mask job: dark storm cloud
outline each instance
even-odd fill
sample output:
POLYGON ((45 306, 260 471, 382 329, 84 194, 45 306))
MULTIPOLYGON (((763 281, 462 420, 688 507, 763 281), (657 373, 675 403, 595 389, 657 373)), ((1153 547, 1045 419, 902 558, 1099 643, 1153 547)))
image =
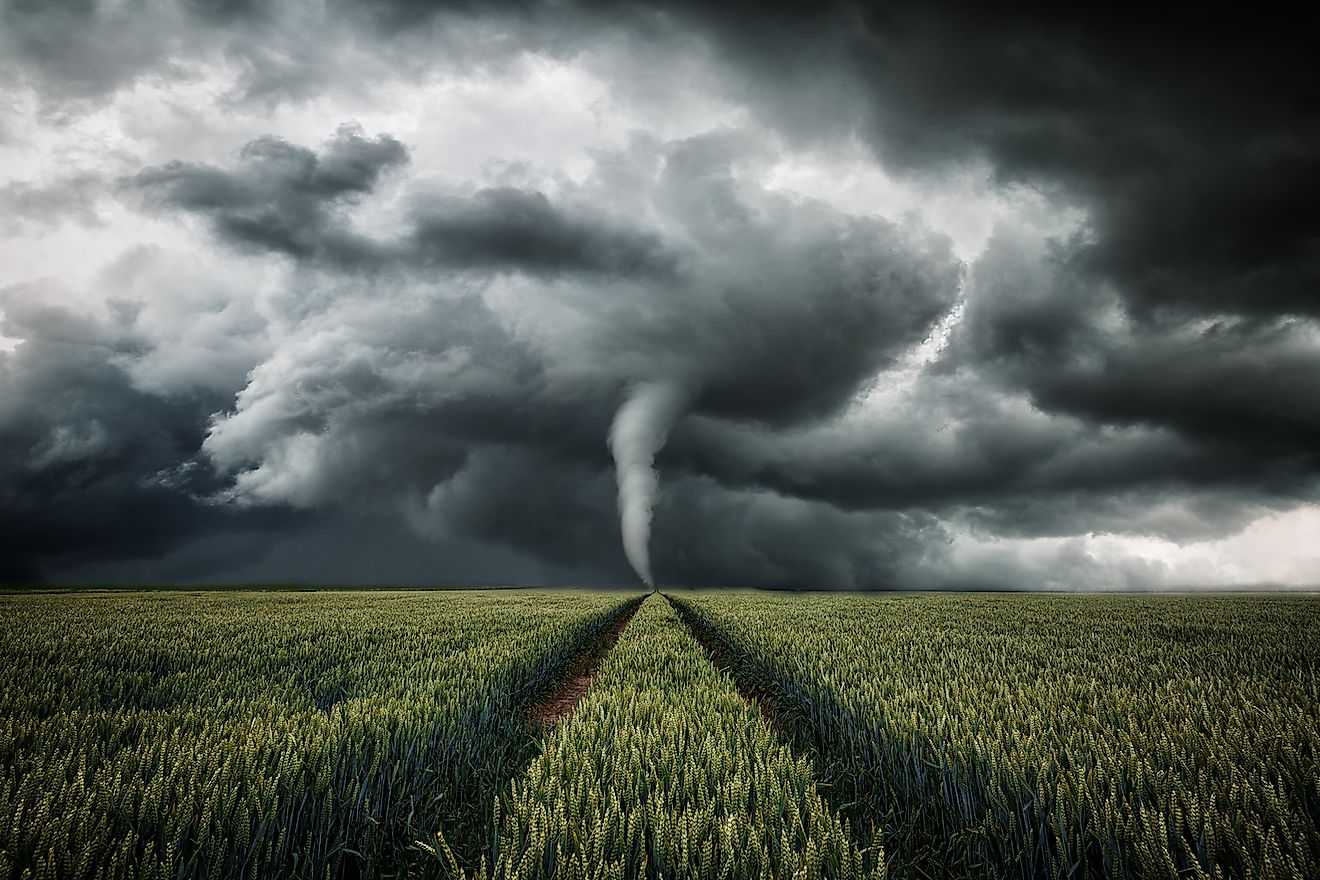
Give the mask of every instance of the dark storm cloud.
POLYGON ((655 539, 657 569, 674 585, 706 585, 796 589, 889 589, 929 585, 922 564, 939 557, 947 534, 934 518, 924 513, 844 512, 834 507, 761 491, 728 492, 706 479, 689 477, 676 480, 665 489, 668 514, 657 519, 655 539))
POLYGON ((996 534, 1026 537, 1095 531, 1158 535, 1177 540, 1204 539, 1230 533, 1271 503, 1286 509, 1314 498, 1320 486, 1315 399, 1320 389, 1320 333, 1307 320, 1216 318, 1197 323, 1131 321, 1114 291, 1077 276, 1065 256, 1001 231, 969 272, 965 308, 941 355, 911 377, 904 395, 875 404, 876 415, 798 432, 774 433, 751 426, 697 419, 679 427, 670 452, 676 460, 733 488, 762 487, 852 510, 927 510, 969 521, 996 534))
POLYGON ((975 369, 982 377, 1028 393, 1036 406, 1096 425, 1144 426, 1169 429, 1206 454, 1188 456, 1187 465, 1207 457, 1218 459, 1219 467, 1195 468, 1211 480, 1257 479, 1276 492, 1295 480, 1313 481, 1320 467, 1316 452, 1320 431, 1320 411, 1312 404, 1320 390, 1320 353, 1315 322, 1295 317, 1234 316, 1212 313, 1199 320, 1140 320, 1125 309, 1119 288, 1099 286, 1079 275, 1069 254, 1042 254, 1007 235, 994 237, 973 273, 966 314, 952 337, 945 368, 975 369))
POLYGON ((84 564, 161 555, 206 534, 294 526, 297 518, 279 510, 241 511, 205 504, 198 499, 217 490, 221 482, 200 452, 207 413, 222 403, 214 394, 167 399, 136 389, 128 375, 113 364, 114 357, 138 351, 139 345, 122 321, 99 321, 63 307, 40 304, 39 290, 0 289, 4 332, 26 339, 16 351, 0 356, 0 484, 0 582, 40 583, 49 564, 84 564))
MULTIPOLYGON (((288 271, 279 297, 204 309, 222 326, 195 345, 181 311, 147 325, 115 305, 106 321, 41 307, 41 291, 10 290, 0 309, 22 348, 0 357, 7 394, 0 407, 6 563, 13 578, 111 557, 160 556, 195 574, 216 557, 194 537, 263 516, 400 515, 425 536, 509 550, 513 574, 532 556, 563 572, 625 578, 606 432, 633 383, 659 381, 681 389, 685 408, 659 461, 666 489, 656 515, 656 565, 667 582, 870 587, 898 584, 1014 585, 1159 580, 1158 570, 1095 561, 1078 545, 1039 554, 947 557, 951 522, 985 536, 1034 537, 1110 532, 1195 540, 1227 534, 1258 514, 1315 501, 1320 488, 1320 206, 1320 99, 1308 31, 1263 13, 1246 20, 1164 13, 925 4, 899 9, 859 3, 527 3, 127 4, 9 0, 0 9, 0 84, 35 94, 43 120, 61 125, 116 93, 230 69, 223 107, 288 107, 327 91, 420 81, 437 68, 488 74, 533 51, 588 64, 620 100, 649 95, 669 59, 695 64, 715 98, 746 107, 753 133, 723 130, 668 142, 641 133, 582 175, 482 182, 441 192, 413 181, 405 139, 345 126, 319 147, 261 137, 228 161, 159 163, 120 181, 120 197, 159 216, 193 218, 222 251, 288 271), (858 137, 889 172, 926 181, 982 167, 998 187, 1026 187, 1086 218, 1079 230, 1049 242, 1006 219, 972 266, 960 266, 947 240, 909 221, 854 215, 762 187, 752 160, 766 151, 761 125, 792 146, 828 147, 858 137), (908 357, 956 305, 947 340, 923 360, 908 357), (858 415, 849 405, 873 383, 898 389, 858 415), (240 351, 204 381, 227 337, 240 351), (140 511, 143 529, 126 529, 122 511, 140 511)), ((99 218, 98 177, 76 172, 0 186, 3 229, 24 234, 99 218)), ((189 278, 166 288, 175 302, 198 286, 189 278)), ((126 281, 101 279, 112 304, 126 281)))
MULTIPOLYGON (((368 142, 360 131, 345 128, 322 154, 265 138, 243 148, 235 171, 173 164, 141 172, 130 182, 156 205, 184 210, 207 219, 217 236, 228 243, 299 257, 310 267, 361 265, 443 279, 434 273, 519 272, 550 281, 565 273, 575 277, 577 289, 541 292, 592 309, 597 328, 583 342, 595 359, 586 370, 617 384, 665 375, 694 385, 700 410, 773 422, 826 414, 846 402, 861 382, 905 347, 920 340, 935 319, 951 308, 962 271, 944 237, 873 218, 849 217, 820 204, 796 202, 737 182, 731 170, 747 144, 730 132, 639 148, 655 155, 614 157, 617 164, 634 160, 648 211, 663 218, 653 229, 579 205, 561 208, 540 192, 508 188, 480 190, 471 197, 415 197, 402 234, 374 240, 350 231, 339 206, 345 195, 358 196, 373 186, 382 167, 400 161, 404 150, 388 135, 368 142), (375 146, 376 161, 358 163, 351 184, 320 184, 321 169, 335 166, 345 143, 375 146)), ((570 194, 588 202, 599 179, 570 194)))
POLYGON ((1208 539, 1235 531, 1272 502, 1286 508, 1313 498, 1317 489, 1314 469, 1300 456, 1265 455, 1252 443, 1207 442, 1165 429, 1099 426, 1086 420, 1027 412, 1025 406, 969 373, 925 379, 887 419, 851 422, 784 434, 699 418, 680 425, 668 451, 669 466, 706 474, 732 490, 765 489, 849 511, 927 511, 970 522, 990 533, 1021 537, 1074 534, 1087 531, 1155 535, 1175 540, 1208 539))
POLYGON ((551 275, 561 272, 590 272, 621 276, 673 274, 675 259, 656 236, 615 223, 589 210, 564 210, 539 192, 508 187, 484 188, 467 197, 415 197, 404 233, 377 241, 350 228, 344 209, 377 187, 383 174, 408 162, 405 147, 387 134, 369 140, 356 126, 343 126, 321 153, 274 138, 260 138, 242 147, 234 170, 177 162, 145 170, 124 182, 144 195, 149 207, 184 211, 206 219, 218 238, 238 248, 274 252, 339 269, 524 271, 551 275))
MULTIPOLYGON (((622 572, 616 545, 601 538, 616 531, 615 487, 604 436, 629 383, 645 379, 679 380, 692 388, 694 412, 770 425, 807 423, 843 407, 868 377, 921 337, 953 304, 962 269, 940 236, 778 195, 738 179, 732 170, 747 148, 746 139, 724 133, 671 143, 644 141, 602 161, 599 173, 555 199, 532 190, 482 190, 467 199, 414 197, 402 228, 366 247, 390 281, 355 290, 341 286, 250 374, 231 411, 214 421, 204 448, 221 470, 235 474, 230 496, 241 502, 403 513, 422 532, 502 544, 560 565, 622 572), (608 215, 586 207, 621 176, 632 176, 631 200, 608 215)), ((754 568, 778 585, 790 582, 806 552, 785 546, 779 536, 815 515, 832 523, 830 510, 698 480, 661 519, 669 533, 700 530, 702 518, 719 514, 744 522, 737 543, 722 550, 726 559, 762 560, 754 568)), ((895 574, 897 546, 914 547, 930 525, 895 513, 829 539, 840 555, 829 571, 809 571, 823 586, 848 587, 895 574)), ((180 196, 166 188, 166 203, 206 217, 218 237, 231 242, 230 198, 180 196)), ((206 192, 257 192, 244 182, 249 158, 241 155, 235 170, 205 169, 206 192)), ((666 575, 696 583, 717 548, 695 543, 666 575)), ((315 279, 343 262, 324 245, 309 245, 299 253, 299 267, 315 279)), ((138 175, 148 188, 179 179, 167 170, 138 175)), ((272 255, 290 253, 274 235, 264 245, 272 255)), ((259 190, 274 204, 285 201, 277 186, 259 190)), ((306 224, 325 241, 326 225, 306 224)), ((840 524, 867 519, 839 513, 840 524)))
POLYGON ((298 523, 296 530, 268 521, 249 521, 249 531, 211 531, 189 542, 152 557, 69 565, 51 570, 50 582, 135 585, 154 584, 340 586, 574 586, 620 582, 621 572, 593 568, 564 568, 501 545, 449 536, 442 544, 432 541, 401 525, 396 517, 382 518, 342 515, 298 523))
POLYGON ((1313 41, 1285 15, 1163 9, 1132 16, 1125 10, 1091 6, 929 4, 900 8, 859 4, 679 4, 668 4, 674 16, 709 37, 721 56, 746 73, 748 84, 771 119, 806 139, 859 130, 888 164, 922 173, 975 158, 987 160, 999 179, 1024 181, 1080 197, 1090 210, 1093 239, 1078 249, 1094 272, 1118 282, 1131 305, 1144 311, 1165 308, 1275 314, 1320 312, 1320 208, 1308 194, 1320 181, 1320 88, 1313 74, 1313 41), (833 102, 803 100, 829 94, 833 102))
POLYGON ((1103 423, 1167 425, 1189 436, 1254 451, 1261 459, 1290 460, 1304 472, 1314 472, 1320 464, 1320 414, 1312 403, 1320 392, 1320 368, 1309 328, 1271 321, 1263 326, 1242 327, 1213 325, 1184 339, 1171 340, 1164 334, 1141 335, 1131 345, 1105 352, 1098 364, 1075 364, 1052 370, 1041 364, 1038 373, 1021 379, 1043 406, 1103 423))
POLYGON ((404 145, 386 135, 369 140, 355 126, 342 126, 321 154, 270 136, 247 143, 240 153, 241 171, 231 173, 210 167, 178 162, 140 172, 129 183, 144 194, 151 205, 188 211, 206 217, 219 237, 238 246, 274 251, 302 259, 318 255, 343 263, 362 258, 370 246, 340 223, 337 209, 372 191, 383 173, 408 161, 404 145))
POLYGON ((507 269, 516 268, 546 273, 584 271, 629 277, 650 274, 665 276, 674 272, 674 256, 666 252, 658 237, 626 228, 612 228, 606 220, 572 215, 555 206, 543 193, 505 187, 482 189, 469 198, 440 198, 419 204, 412 232, 399 257, 433 268, 507 269))
POLYGON ((277 4, 232 0, 166 0, 150 3, 103 0, 0 0, 0 83, 33 88, 44 109, 55 120, 89 109, 116 93, 146 83, 154 85, 187 82, 200 68, 231 67, 236 78, 221 102, 276 104, 313 98, 331 84, 361 86, 364 78, 415 77, 439 67, 495 69, 510 63, 524 50, 573 54, 598 23, 594 13, 552 3, 361 3, 345 0, 323 3, 298 0, 277 4))
MULTIPOLYGON (((466 3, 292 4, 279 15, 262 3, 109 4, 83 0, 43 3, 9 0, 2 11, 10 74, 46 93, 92 94, 133 81, 144 73, 184 75, 189 53, 212 44, 243 63, 250 93, 304 93, 320 80, 339 82, 351 75, 326 63, 327 47, 359 46, 402 69, 419 57, 482 68, 529 49, 568 56, 600 46, 647 42, 677 54, 707 45, 731 95, 746 100, 780 130, 810 141, 861 133, 889 166, 924 175, 973 159, 988 161, 999 180, 1028 182, 1082 201, 1090 211, 1091 240, 1078 244, 1078 265, 1119 283, 1133 309, 1316 314, 1320 276, 1320 208, 1308 194, 1320 181, 1320 100, 1307 31, 1280 15, 1146 10, 1137 19, 1120 9, 929 3, 907 8, 851 3, 466 3)), ((624 69, 621 79, 655 75, 624 69)))

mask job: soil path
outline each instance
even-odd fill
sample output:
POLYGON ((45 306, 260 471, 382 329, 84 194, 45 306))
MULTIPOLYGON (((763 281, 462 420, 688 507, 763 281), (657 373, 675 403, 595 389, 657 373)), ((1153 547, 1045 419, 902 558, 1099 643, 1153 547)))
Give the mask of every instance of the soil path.
POLYGON ((639 602, 623 613, 593 646, 579 657, 567 671, 561 681, 532 706, 527 717, 536 727, 549 728, 572 712, 583 695, 587 692, 603 658, 612 648, 642 603, 639 602))

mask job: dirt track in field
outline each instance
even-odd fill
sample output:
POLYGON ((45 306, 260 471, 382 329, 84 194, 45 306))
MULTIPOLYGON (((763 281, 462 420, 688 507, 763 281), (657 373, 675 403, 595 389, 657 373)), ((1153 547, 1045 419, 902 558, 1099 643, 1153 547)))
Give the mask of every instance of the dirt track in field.
POLYGON ((621 615, 592 647, 577 659, 565 674, 562 680, 532 706, 526 717, 539 728, 551 727, 573 711, 590 686, 605 655, 610 651, 630 622, 639 607, 640 602, 621 615))
POLYGON ((677 613, 689 632, 705 651, 710 661, 716 668, 726 672, 730 677, 743 700, 757 709, 765 722, 773 732, 781 737, 786 737, 786 727, 775 706, 768 696, 760 692, 740 676, 720 645, 688 611, 671 601, 671 605, 677 613))

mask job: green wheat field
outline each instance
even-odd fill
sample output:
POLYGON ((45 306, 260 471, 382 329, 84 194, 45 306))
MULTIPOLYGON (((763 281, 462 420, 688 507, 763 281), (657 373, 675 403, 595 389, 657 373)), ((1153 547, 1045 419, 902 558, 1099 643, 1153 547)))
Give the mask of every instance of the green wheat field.
POLYGON ((89 592, 0 594, 0 878, 425 877, 559 878, 1320 877, 1320 600, 1313 596, 832 595, 677 591, 671 594, 504 590, 357 592, 89 592), (572 680, 586 688, 552 719, 545 701, 572 680))

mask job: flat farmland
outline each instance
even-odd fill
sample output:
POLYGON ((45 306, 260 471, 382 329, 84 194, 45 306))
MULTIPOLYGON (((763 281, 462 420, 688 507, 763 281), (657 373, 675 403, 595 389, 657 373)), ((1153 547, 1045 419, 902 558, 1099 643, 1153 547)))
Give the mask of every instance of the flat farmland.
POLYGON ((693 594, 678 605, 715 646, 748 692, 771 707, 800 751, 814 756, 829 784, 830 798, 866 837, 884 843, 895 876, 1166 877, 1318 877, 1320 869, 1320 603, 1310 597, 935 595, 889 597, 693 594))
POLYGON ((839 595, 704 591, 664 594, 507 591, 12 593, 0 600, 0 877, 1314 877, 1320 875, 1320 601, 1310 596, 839 595))
POLYGON ((623 597, 599 593, 423 592, 401 593, 196 593, 157 592, 16 596, 0 598, 0 817, 0 877, 382 876, 421 873, 446 846, 463 859, 485 848, 485 815, 510 776, 529 762, 535 739, 522 719, 528 707, 622 608, 623 597))

